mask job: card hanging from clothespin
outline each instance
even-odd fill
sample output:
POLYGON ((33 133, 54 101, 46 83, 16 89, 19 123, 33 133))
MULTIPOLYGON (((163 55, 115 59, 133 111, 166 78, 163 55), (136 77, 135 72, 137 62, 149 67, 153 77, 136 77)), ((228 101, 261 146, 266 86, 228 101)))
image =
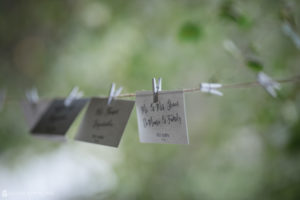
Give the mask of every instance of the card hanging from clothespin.
POLYGON ((88 106, 82 121, 78 132, 75 137, 76 140, 115 147, 118 147, 122 136, 131 113, 135 103, 135 101, 131 100, 127 100, 115 99, 120 95, 123 88, 121 87, 116 90, 116 84, 112 83, 109 93, 108 98, 96 97, 92 97, 89 102, 88 106))
POLYGON ((51 100, 47 107, 42 114, 34 124, 30 130, 32 134, 42 136, 50 136, 51 138, 55 138, 64 139, 68 130, 81 111, 89 100, 81 97, 83 96, 83 92, 79 91, 79 89, 76 85, 72 90, 68 96, 64 99, 60 98, 55 98, 51 100))
POLYGON ((68 107, 72 104, 73 100, 81 98, 83 96, 83 92, 81 91, 79 91, 79 87, 77 86, 75 87, 74 87, 67 98, 65 99, 64 104, 67 108, 68 107))
POLYGON ((117 90, 115 92, 116 85, 117 84, 113 83, 112 84, 109 94, 107 105, 110 105, 113 99, 114 99, 121 94, 123 88, 121 87, 117 90))
POLYGON ((26 97, 28 101, 32 104, 37 104, 39 100, 39 96, 38 94, 37 87, 36 89, 35 87, 25 92, 26 97))
POLYGON ((136 105, 137 115, 139 134, 140 141, 143 143, 150 143, 173 144, 188 144, 189 142, 187 125, 185 107, 184 94, 183 90, 162 91, 162 79, 158 78, 158 83, 154 77, 152 80, 152 91, 136 91, 136 105))
POLYGON ((263 72, 259 72, 257 76, 257 80, 260 85, 273 97, 276 98, 277 96, 276 90, 279 90, 280 88, 280 84, 277 82, 273 80, 272 79, 272 78, 267 75, 263 72))
POLYGON ((159 78, 157 83, 156 81, 156 78, 155 77, 152 79, 152 83, 153 97, 153 102, 156 103, 158 102, 158 93, 162 91, 162 78, 159 78))
POLYGON ((213 95, 223 96, 223 93, 216 89, 223 87, 222 86, 222 84, 216 83, 202 83, 201 82, 200 87, 201 92, 215 94, 213 95))
POLYGON ((3 109, 5 101, 6 95, 6 90, 4 89, 3 88, 0 92, 0 111, 3 109))

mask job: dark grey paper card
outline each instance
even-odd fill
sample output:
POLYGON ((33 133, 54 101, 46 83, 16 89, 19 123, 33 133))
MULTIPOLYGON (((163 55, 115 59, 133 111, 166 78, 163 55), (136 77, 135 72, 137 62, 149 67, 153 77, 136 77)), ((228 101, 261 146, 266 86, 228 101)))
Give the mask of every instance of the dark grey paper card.
POLYGON ((66 133, 71 125, 85 105, 87 103, 88 99, 79 99, 73 100, 70 106, 65 106, 64 103, 64 99, 56 99, 52 101, 52 102, 41 118, 34 127, 31 131, 34 134, 42 135, 61 136, 65 136, 66 133))
POLYGON ((116 147, 118 147, 120 141, 133 108, 135 102, 127 100, 113 100, 110 105, 107 105, 108 99, 106 98, 92 98, 90 102, 78 132, 75 138, 77 140, 93 143, 116 147))
POLYGON ((138 122, 139 133, 140 141, 144 143, 157 143, 180 144, 187 144, 189 143, 187 126, 185 109, 184 96, 183 91, 181 90, 179 91, 165 91, 159 92, 158 97, 158 102, 156 103, 153 102, 153 92, 142 91, 136 93, 136 106, 138 122))
POLYGON ((32 129, 37 122, 41 117, 44 112, 46 111, 52 100, 41 100, 36 103, 32 103, 26 100, 25 100, 21 102, 21 106, 23 110, 25 117, 25 119, 28 125, 30 130, 32 129))

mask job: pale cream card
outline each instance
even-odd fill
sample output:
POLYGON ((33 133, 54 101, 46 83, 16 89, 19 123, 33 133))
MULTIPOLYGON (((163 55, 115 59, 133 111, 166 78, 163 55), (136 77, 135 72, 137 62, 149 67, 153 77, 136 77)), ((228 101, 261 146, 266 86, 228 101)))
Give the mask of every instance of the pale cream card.
POLYGON ((138 122, 139 136, 141 142, 146 143, 158 143, 181 144, 187 144, 189 143, 185 109, 184 96, 183 91, 163 91, 159 92, 158 97, 158 102, 156 103, 153 102, 153 92, 147 91, 136 92, 136 106, 138 122))
POLYGON ((131 113, 134 105, 134 101, 126 100, 112 100, 109 106, 107 103, 108 99, 106 98, 92 98, 90 102, 78 132, 75 138, 77 140, 98 144, 106 145, 109 146, 118 147, 125 128, 131 113))

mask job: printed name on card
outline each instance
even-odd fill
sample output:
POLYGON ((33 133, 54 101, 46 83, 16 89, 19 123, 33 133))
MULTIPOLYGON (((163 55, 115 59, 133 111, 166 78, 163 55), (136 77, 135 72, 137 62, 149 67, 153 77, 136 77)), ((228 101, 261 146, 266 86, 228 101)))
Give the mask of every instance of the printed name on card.
POLYGON ((146 143, 157 143, 180 144, 187 144, 189 143, 185 109, 184 96, 183 91, 163 91, 159 92, 158 97, 158 102, 154 103, 153 100, 153 92, 147 91, 136 92, 136 105, 138 122, 139 136, 141 142, 146 143))
POLYGON ((49 106, 51 102, 51 100, 39 100, 38 102, 34 103, 25 100, 21 102, 21 106, 23 110, 26 122, 28 125, 30 130, 31 129, 32 129, 40 118, 41 118, 42 114, 46 111, 49 106))
POLYGON ((134 101, 126 100, 113 100, 108 106, 108 98, 92 98, 90 102, 78 132, 75 138, 77 140, 98 144, 116 147, 118 147, 119 144, 127 123, 131 113, 134 105, 134 101))
POLYGON ((85 105, 87 103, 88 99, 79 99, 73 100, 71 104, 69 106, 65 106, 64 103, 65 99, 56 99, 52 101, 52 102, 36 124, 32 129, 31 132, 33 134, 42 135, 61 136, 65 136, 66 133, 71 125, 85 105))

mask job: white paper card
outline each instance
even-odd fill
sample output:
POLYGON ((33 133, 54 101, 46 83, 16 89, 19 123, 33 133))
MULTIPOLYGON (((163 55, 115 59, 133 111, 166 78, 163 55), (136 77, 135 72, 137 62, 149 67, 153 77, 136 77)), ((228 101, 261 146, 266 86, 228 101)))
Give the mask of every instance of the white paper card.
POLYGON ((29 129, 32 129, 34 125, 35 125, 42 115, 47 109, 51 102, 51 100, 41 100, 36 103, 32 103, 26 100, 25 100, 21 102, 21 106, 23 110, 25 117, 25 119, 29 127, 29 129))
POLYGON ((69 128, 80 112, 85 105, 88 100, 89 99, 77 99, 72 101, 71 105, 67 106, 64 105, 64 99, 56 99, 52 101, 52 102, 36 124, 33 128, 32 127, 31 133, 39 135, 60 136, 65 136, 65 135, 69 128))
POLYGON ((129 118, 132 111, 134 105, 134 101, 124 100, 112 100, 110 105, 107 105, 108 99, 106 98, 92 98, 87 109, 87 111, 84 117, 79 130, 75 138, 77 140, 93 143, 111 146, 118 147, 120 141, 129 118))
POLYGON ((158 97, 158 102, 153 104, 153 92, 148 91, 136 92, 136 105, 138 122, 139 136, 141 142, 146 143, 158 143, 181 144, 189 144, 185 109, 184 96, 183 91, 165 91, 159 92, 158 97))

